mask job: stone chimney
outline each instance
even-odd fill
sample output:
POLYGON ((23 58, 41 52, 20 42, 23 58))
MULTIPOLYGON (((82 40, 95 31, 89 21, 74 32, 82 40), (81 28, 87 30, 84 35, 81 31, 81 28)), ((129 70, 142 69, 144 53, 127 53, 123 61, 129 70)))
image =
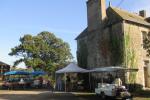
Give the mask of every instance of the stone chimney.
POLYGON ((146 15, 146 10, 142 10, 140 11, 139 12, 139 16, 144 17, 145 19, 146 15))
POLYGON ((87 9, 88 23, 88 29, 89 31, 94 30, 100 27, 101 25, 102 27, 102 23, 106 17, 106 7, 105 0, 88 0, 87 3, 87 9))

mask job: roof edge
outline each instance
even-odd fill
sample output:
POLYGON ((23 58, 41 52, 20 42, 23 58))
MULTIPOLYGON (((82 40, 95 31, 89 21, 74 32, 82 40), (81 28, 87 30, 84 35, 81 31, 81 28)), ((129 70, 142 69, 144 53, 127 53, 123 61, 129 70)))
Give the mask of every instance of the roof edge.
POLYGON ((84 37, 84 33, 86 33, 88 28, 88 27, 84 29, 75 39, 76 40, 80 39, 80 38, 84 37))

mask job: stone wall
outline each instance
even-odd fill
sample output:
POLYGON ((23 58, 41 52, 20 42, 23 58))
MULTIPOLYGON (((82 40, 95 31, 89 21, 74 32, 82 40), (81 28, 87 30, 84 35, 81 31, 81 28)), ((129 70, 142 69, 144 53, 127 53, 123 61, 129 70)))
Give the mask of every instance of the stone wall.
POLYGON ((149 59, 147 58, 146 57, 146 53, 143 48, 143 37, 142 33, 143 31, 148 33, 149 29, 147 28, 142 27, 144 26, 137 25, 130 23, 124 23, 124 36, 129 36, 128 38, 131 40, 126 42, 129 42, 129 47, 125 47, 126 52, 125 56, 126 55, 127 57, 128 54, 127 53, 129 53, 129 49, 133 51, 131 52, 134 53, 134 61, 130 62, 131 59, 129 59, 126 57, 125 61, 126 59, 126 61, 129 60, 129 63, 134 63, 134 66, 132 66, 129 64, 126 66, 131 67, 137 68, 140 70, 137 73, 136 79, 137 77, 136 83, 145 86, 144 73, 144 60, 149 59))
MULTIPOLYGON (((114 59, 111 49, 111 42, 113 42, 109 39, 111 39, 113 35, 114 36, 118 39, 119 43, 119 47, 121 48, 117 48, 117 50, 114 50, 116 51, 118 50, 120 53, 120 50, 122 55, 124 51, 119 49, 123 49, 123 43, 122 45, 123 37, 122 23, 120 22, 121 23, 117 23, 109 27, 102 30, 101 28, 97 29, 98 30, 89 31, 88 35, 87 36, 83 38, 78 40, 77 43, 78 41, 78 49, 77 51, 79 52, 81 47, 81 43, 83 43, 83 41, 86 45, 87 43, 87 49, 88 53, 87 60, 87 64, 88 68, 99 67, 110 66, 115 65, 113 66, 118 65, 122 65, 122 62, 117 62, 117 64, 113 61, 114 59)), ((118 55, 117 56, 118 58, 118 55)))
POLYGON ((88 46, 87 41, 87 36, 83 38, 78 40, 77 43, 77 55, 78 65, 83 68, 87 68, 87 64, 88 60, 87 62, 88 51, 87 44, 88 46))
POLYGON ((88 56, 87 60, 88 58, 88 62, 87 66, 90 68, 95 68, 93 67, 98 66, 98 62, 101 63, 101 59, 99 62, 98 59, 100 55, 98 48, 99 48, 99 44, 98 41, 101 36, 100 37, 101 32, 98 30, 93 30, 95 31, 90 31, 88 37, 88 42, 87 40, 88 48, 88 56))
POLYGON ((122 22, 114 24, 113 25, 109 27, 110 32, 109 30, 110 38, 110 44, 109 45, 111 48, 110 53, 111 51, 111 66, 122 66, 123 62, 123 52, 124 54, 123 48, 124 50, 123 43, 123 38, 124 40, 123 36, 124 38, 123 30, 123 26, 122 22))

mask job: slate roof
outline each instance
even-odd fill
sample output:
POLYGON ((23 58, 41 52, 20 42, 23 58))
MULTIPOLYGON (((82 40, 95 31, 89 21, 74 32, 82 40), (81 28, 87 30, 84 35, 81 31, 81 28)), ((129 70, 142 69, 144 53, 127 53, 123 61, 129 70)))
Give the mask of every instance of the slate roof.
POLYGON ((117 15, 118 13, 118 17, 119 16, 124 20, 130 21, 136 23, 141 24, 147 26, 149 26, 150 28, 150 23, 147 22, 144 17, 142 17, 137 14, 131 13, 121 9, 113 7, 111 7, 107 9, 112 9, 117 15))

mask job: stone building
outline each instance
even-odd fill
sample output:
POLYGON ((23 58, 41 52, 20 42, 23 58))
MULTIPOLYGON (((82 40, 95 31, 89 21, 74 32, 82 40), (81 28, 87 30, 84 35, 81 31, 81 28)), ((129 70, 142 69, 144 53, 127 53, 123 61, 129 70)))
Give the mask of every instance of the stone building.
POLYGON ((5 63, 0 61, 0 81, 3 80, 4 76, 3 75, 4 73, 10 71, 10 65, 9 65, 5 63))
POLYGON ((110 6, 106 9, 105 2, 105 0, 88 0, 87 3, 87 17, 88 25, 86 29, 76 38, 77 42, 77 57, 79 66, 83 67, 86 66, 89 68, 99 67, 116 66, 121 66, 131 68, 137 68, 139 69, 137 73, 133 73, 127 76, 128 80, 132 82, 134 81, 135 83, 140 84, 145 87, 150 87, 150 76, 148 72, 149 59, 146 55, 146 51, 143 48, 143 40, 147 34, 150 34, 150 18, 146 18, 146 11, 143 10, 138 13, 140 14, 133 13, 117 8, 110 6))

